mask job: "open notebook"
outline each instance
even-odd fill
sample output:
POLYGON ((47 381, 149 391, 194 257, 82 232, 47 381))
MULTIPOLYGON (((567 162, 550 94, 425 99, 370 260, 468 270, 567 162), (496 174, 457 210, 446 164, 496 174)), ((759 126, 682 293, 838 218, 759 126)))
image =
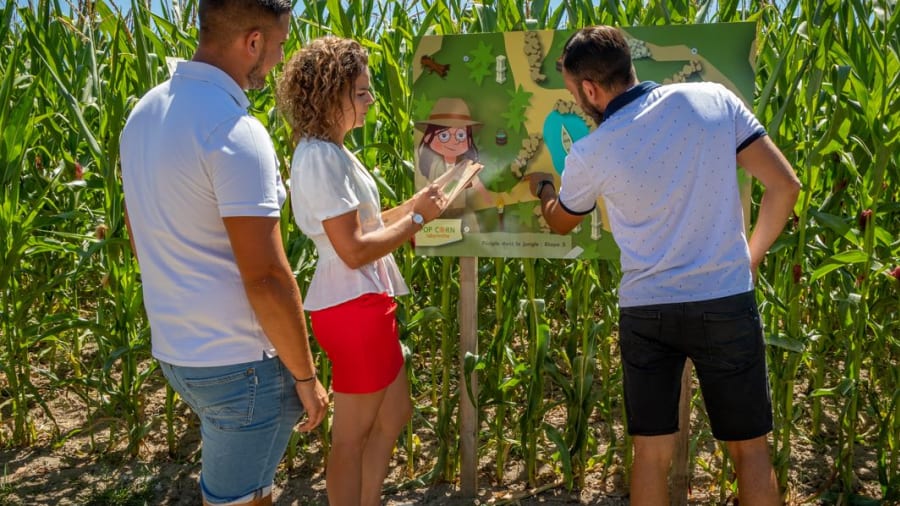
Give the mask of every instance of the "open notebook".
POLYGON ((446 197, 444 207, 446 208, 452 202, 471 184, 473 180, 482 169, 483 165, 469 160, 468 163, 458 165, 435 180, 434 183, 438 184, 446 197))

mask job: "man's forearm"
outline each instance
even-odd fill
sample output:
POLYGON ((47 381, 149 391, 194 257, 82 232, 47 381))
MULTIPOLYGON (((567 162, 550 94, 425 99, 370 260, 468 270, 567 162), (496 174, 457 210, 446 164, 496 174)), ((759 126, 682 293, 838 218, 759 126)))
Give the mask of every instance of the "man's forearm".
POLYGON ((751 263, 754 267, 759 265, 769 249, 782 232, 788 219, 791 215, 798 196, 799 190, 791 187, 776 189, 766 190, 762 198, 756 224, 749 240, 751 263))
POLYGON ((553 233, 564 235, 567 234, 577 226, 583 217, 568 214, 561 206, 553 183, 541 184, 537 191, 536 196, 539 198, 542 215, 553 233))
POLYGON ((761 262, 768 250, 781 233, 788 218, 791 214, 802 186, 788 161, 767 135, 759 138, 737 154, 737 162, 762 183, 765 188, 755 226, 749 241, 752 268, 755 269, 761 262))
POLYGON ((304 379, 315 375, 315 367, 309 345, 309 339, 299 289, 290 271, 284 268, 274 270, 270 275, 254 280, 246 282, 245 289, 250 303, 264 331, 276 350, 281 360, 296 379, 304 379))

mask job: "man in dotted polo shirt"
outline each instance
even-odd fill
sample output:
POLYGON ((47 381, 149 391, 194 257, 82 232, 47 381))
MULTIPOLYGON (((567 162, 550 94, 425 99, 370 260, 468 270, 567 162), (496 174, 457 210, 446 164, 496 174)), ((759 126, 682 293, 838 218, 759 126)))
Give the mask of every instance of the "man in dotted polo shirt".
POLYGON ((681 376, 687 356, 694 362, 714 436, 726 442, 737 472, 741 505, 779 504, 780 498, 766 439, 773 425, 761 324, 753 292, 757 268, 791 213, 801 187, 793 169, 743 102, 720 84, 706 83, 662 85, 637 80, 626 40, 616 28, 601 26, 579 30, 567 41, 559 62, 566 86, 582 108, 599 122, 596 130, 571 146, 557 195, 552 176, 543 173, 530 176, 531 191, 540 199, 542 214, 555 233, 568 233, 593 209, 601 196, 605 201, 613 234, 621 251, 622 278, 619 289, 620 337, 628 430, 634 437, 634 459, 630 492, 632 505, 668 505, 667 477, 675 446, 681 376), (748 243, 738 185, 736 163, 762 182, 765 188, 755 227, 748 243))

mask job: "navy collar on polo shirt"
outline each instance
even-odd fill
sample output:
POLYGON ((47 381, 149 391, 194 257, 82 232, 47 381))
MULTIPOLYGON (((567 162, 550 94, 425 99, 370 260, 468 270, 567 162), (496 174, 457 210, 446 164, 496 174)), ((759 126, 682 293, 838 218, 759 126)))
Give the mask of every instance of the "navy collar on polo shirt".
POLYGON ((620 109, 631 102, 656 88, 660 86, 658 83, 651 81, 643 81, 617 96, 608 103, 602 118, 601 122, 604 121, 620 109))

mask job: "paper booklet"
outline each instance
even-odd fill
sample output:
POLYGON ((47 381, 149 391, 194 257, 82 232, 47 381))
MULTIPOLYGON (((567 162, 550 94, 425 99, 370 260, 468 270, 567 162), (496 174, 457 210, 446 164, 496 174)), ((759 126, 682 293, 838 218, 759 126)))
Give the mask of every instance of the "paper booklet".
POLYGON ((483 165, 469 160, 465 165, 458 165, 451 170, 437 178, 434 182, 440 186, 442 192, 445 196, 445 209, 469 186, 473 180, 482 169, 483 165))

